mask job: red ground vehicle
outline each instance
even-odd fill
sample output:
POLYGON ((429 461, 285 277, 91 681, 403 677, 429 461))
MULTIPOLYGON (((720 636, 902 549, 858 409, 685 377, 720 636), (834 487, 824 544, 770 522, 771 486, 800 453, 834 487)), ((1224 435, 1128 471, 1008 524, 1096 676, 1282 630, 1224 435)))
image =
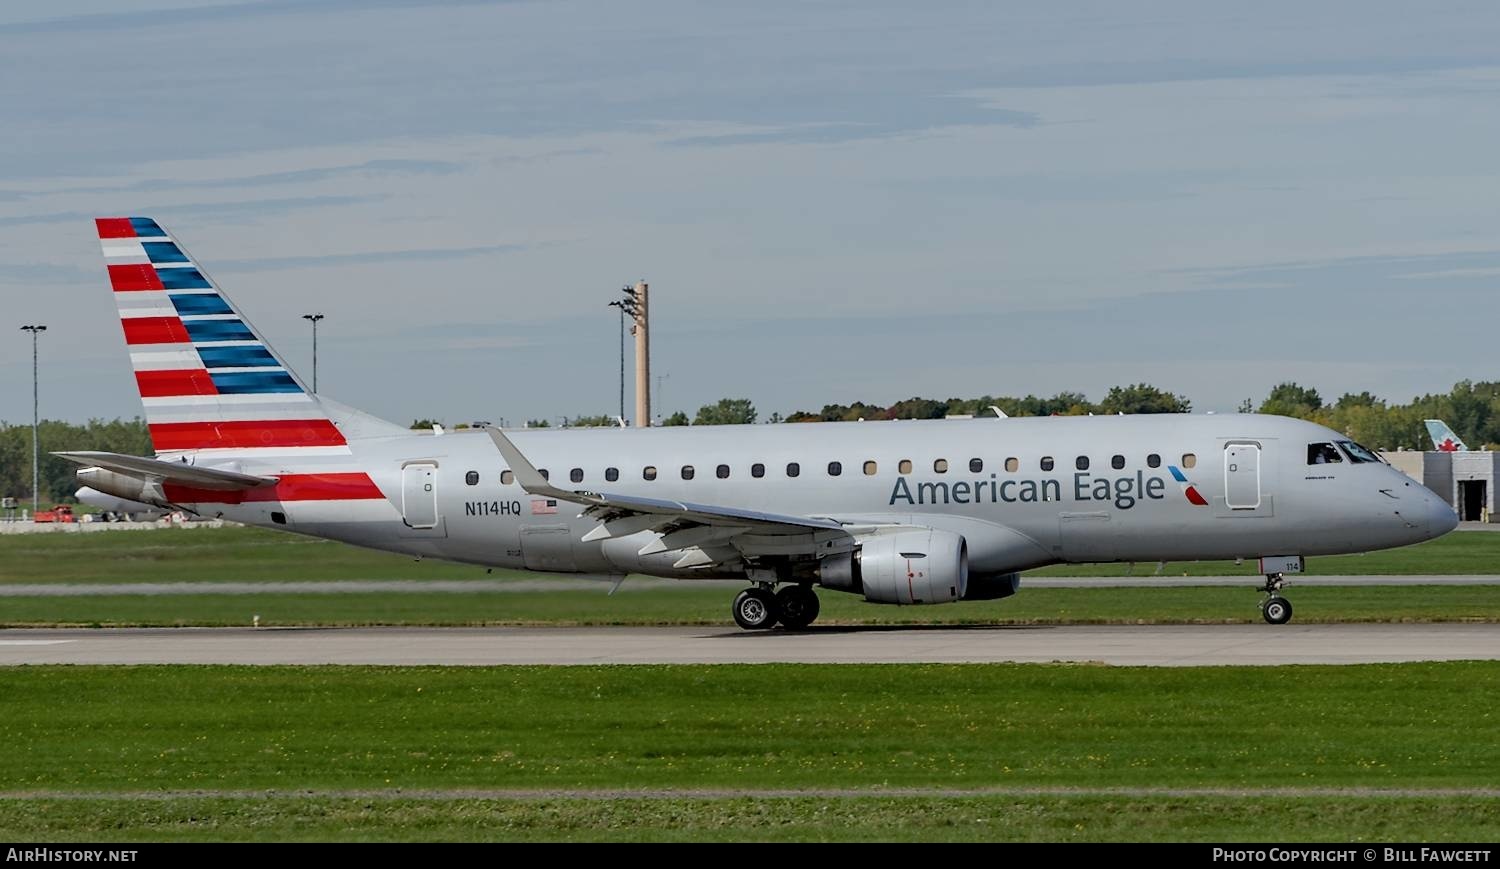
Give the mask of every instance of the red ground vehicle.
POLYGON ((55 505, 51 510, 35 512, 34 523, 73 523, 77 521, 70 505, 55 505))

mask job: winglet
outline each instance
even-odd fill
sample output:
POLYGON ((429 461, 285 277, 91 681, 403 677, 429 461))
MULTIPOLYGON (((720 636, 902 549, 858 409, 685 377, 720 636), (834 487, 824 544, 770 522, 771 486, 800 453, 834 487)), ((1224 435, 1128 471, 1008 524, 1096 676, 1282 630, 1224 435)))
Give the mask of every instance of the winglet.
POLYGON ((572 501, 576 503, 594 503, 580 493, 561 489, 553 486, 503 433, 499 428, 492 426, 484 426, 484 431, 488 434, 506 462, 522 489, 532 495, 572 501))

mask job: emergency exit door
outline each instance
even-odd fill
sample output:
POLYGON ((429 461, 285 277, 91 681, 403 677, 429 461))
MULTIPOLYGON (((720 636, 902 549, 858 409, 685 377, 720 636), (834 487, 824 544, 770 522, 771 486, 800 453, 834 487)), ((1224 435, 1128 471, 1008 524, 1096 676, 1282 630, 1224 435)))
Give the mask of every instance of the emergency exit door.
POLYGON ((1256 510, 1261 504, 1260 444, 1248 442, 1232 442, 1225 445, 1224 454, 1225 503, 1231 510, 1256 510))

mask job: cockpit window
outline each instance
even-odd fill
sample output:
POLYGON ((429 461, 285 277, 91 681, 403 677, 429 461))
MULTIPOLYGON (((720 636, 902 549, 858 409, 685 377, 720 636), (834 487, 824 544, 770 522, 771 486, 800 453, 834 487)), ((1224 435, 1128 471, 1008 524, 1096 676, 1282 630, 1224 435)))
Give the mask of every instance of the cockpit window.
POLYGON ((1307 463, 1311 465, 1337 463, 1341 463, 1343 459, 1336 447, 1330 443, 1314 443, 1308 445, 1308 456, 1307 463))
POLYGON ((1354 463, 1384 463, 1377 454, 1365 447, 1355 442, 1349 441, 1341 441, 1337 443, 1354 463))

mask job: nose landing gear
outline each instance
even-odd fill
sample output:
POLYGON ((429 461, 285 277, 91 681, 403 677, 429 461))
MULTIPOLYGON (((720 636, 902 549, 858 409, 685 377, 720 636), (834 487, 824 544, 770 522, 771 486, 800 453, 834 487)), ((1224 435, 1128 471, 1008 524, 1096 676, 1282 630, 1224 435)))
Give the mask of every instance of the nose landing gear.
POLYGON ((1261 602, 1262 615, 1267 623, 1280 625, 1288 623, 1291 619, 1293 614, 1293 608, 1289 600, 1281 596, 1281 591, 1285 583, 1284 576, 1280 573, 1266 574, 1266 584, 1258 590, 1268 596, 1261 602))

